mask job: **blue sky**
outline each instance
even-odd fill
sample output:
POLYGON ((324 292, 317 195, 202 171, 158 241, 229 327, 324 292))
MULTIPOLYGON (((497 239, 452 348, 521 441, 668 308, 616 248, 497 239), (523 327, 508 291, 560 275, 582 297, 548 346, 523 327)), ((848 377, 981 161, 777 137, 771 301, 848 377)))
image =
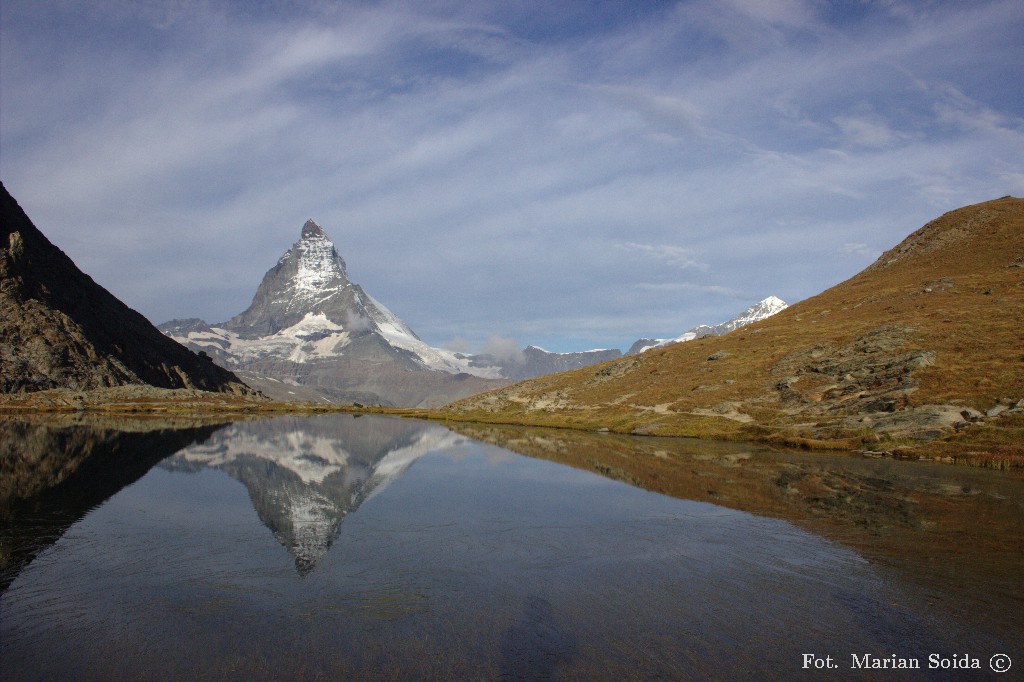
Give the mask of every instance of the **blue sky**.
POLYGON ((699 0, 687 2, 488 1, 448 2, 1 1, 0 6, 0 178, 45 233, 101 284, 156 323, 180 316, 222 321, 246 308, 263 274, 297 238, 304 220, 313 216, 334 240, 354 280, 405 320, 426 342, 474 350, 512 339, 560 351, 629 346, 638 336, 672 337, 697 324, 721 322, 770 294, 794 303, 852 276, 923 223, 953 208, 1010 194, 1024 197, 1024 5, 1019 0, 970 2, 699 0))

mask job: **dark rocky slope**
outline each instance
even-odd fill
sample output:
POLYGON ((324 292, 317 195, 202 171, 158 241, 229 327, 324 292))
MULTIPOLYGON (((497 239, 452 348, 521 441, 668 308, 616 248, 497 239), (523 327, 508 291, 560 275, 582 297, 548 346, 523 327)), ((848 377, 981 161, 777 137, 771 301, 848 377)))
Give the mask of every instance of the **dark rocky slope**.
POLYGON ((199 356, 159 332, 146 318, 134 311, 82 272, 65 253, 52 244, 35 226, 7 190, 0 183, 0 393, 22 393, 58 388, 81 390, 129 384, 145 384, 165 388, 189 388, 232 393, 252 393, 234 374, 199 356))

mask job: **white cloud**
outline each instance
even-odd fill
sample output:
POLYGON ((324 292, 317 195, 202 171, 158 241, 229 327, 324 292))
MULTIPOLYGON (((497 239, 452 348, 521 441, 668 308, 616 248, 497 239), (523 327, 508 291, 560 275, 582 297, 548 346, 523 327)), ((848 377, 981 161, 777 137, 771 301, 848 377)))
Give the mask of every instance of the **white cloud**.
POLYGON ((346 310, 346 314, 343 326, 347 331, 354 332, 359 332, 368 330, 372 328, 372 323, 370 319, 357 313, 346 310))
POLYGON ((880 254, 879 250, 870 248, 867 244, 859 243, 844 243, 840 250, 842 254, 856 255, 866 259, 876 259, 880 254))
POLYGON ((638 289, 645 291, 668 292, 685 292, 704 293, 735 298, 741 298, 742 294, 732 287, 717 285, 705 285, 686 282, 668 282, 666 283, 638 283, 632 286, 638 289))
POLYGON ((1018 142, 1024 134, 1024 118, 996 111, 969 97, 952 85, 943 84, 935 88, 937 95, 934 107, 939 122, 952 125, 970 133, 979 133, 997 138, 1005 137, 1018 142))
POLYGON ((639 253, 656 261, 660 261, 668 265, 682 269, 690 269, 705 270, 709 267, 695 258, 694 250, 674 245, 656 244, 648 244, 633 242, 618 243, 619 248, 639 253))
POLYGON ((724 3, 734 10, 756 21, 771 24, 798 27, 810 26, 816 23, 814 4, 801 0, 728 0, 724 3))
POLYGON ((452 352, 466 354, 472 352, 472 344, 465 338, 461 336, 456 336, 449 341, 441 345, 442 348, 452 351, 452 352))
POLYGON ((483 348, 483 353, 492 356, 502 362, 521 363, 525 360, 518 341, 510 337, 504 337, 497 335, 492 335, 487 340, 483 348))
POLYGON ((894 130, 882 121, 863 117, 847 116, 840 116, 833 118, 834 123, 839 127, 845 139, 851 144, 865 147, 878 148, 889 147, 908 139, 908 135, 894 130))

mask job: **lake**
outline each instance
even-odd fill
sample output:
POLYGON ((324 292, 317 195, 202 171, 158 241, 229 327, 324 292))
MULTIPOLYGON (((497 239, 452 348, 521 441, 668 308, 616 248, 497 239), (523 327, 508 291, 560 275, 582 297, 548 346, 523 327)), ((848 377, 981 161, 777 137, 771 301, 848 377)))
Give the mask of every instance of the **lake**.
POLYGON ((1014 474, 931 464, 777 452, 753 445, 477 426, 456 427, 381 416, 326 415, 267 419, 220 425, 144 422, 79 424, 8 420, 0 425, 0 678, 7 680, 350 679, 1019 679, 1024 666, 1024 603, 1020 591, 1024 551, 1024 481, 1014 474), (921 670, 878 672, 855 665, 919 663, 921 670), (1014 666, 1004 675, 991 672, 1005 660, 1014 666))

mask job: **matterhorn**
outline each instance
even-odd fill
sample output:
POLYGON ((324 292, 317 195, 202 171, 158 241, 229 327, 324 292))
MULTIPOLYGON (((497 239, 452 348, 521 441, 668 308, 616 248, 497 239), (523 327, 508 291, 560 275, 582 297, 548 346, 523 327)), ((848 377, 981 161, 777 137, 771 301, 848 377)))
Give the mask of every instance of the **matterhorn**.
POLYGON ((265 275, 247 309, 226 322, 210 325, 199 319, 175 320, 159 325, 162 331, 197 352, 205 352, 220 365, 238 372, 249 383, 271 397, 287 400, 308 399, 396 406, 434 406, 508 383, 498 368, 471 363, 471 357, 432 347, 423 341, 401 319, 347 278, 346 264, 323 229, 312 218, 303 225, 299 239, 265 275))

